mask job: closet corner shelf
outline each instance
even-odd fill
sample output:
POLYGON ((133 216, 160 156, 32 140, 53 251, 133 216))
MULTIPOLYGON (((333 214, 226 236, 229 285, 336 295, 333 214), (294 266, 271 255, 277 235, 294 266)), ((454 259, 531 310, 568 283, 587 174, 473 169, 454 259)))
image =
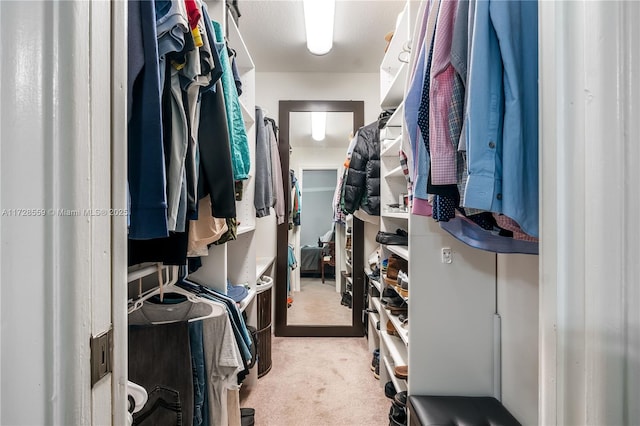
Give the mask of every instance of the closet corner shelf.
POLYGON ((407 260, 409 260, 409 253, 408 246, 390 245, 385 245, 386 248, 393 253, 407 260))
POLYGON ((259 278, 263 275, 266 270, 270 267, 275 260, 275 257, 258 257, 256 260, 256 277, 259 278))
POLYGON ((402 101, 398 107, 396 109, 387 122, 386 126, 389 127, 401 127, 402 125, 402 120, 404 113, 404 101, 402 101))
POLYGON ((254 69, 255 66, 248 49, 236 24, 229 11, 227 16, 228 36, 229 44, 236 52, 236 63, 239 69, 244 71, 254 69))
POLYGON ((386 218, 390 218, 403 219, 408 220, 409 218, 409 213, 407 212, 382 212, 381 216, 386 218))
POLYGON ((245 310, 249 304, 253 301, 257 293, 255 289, 250 289, 247 296, 240 302, 239 307, 240 311, 245 311, 245 310))
POLYGON ((389 87, 381 100, 381 104, 380 105, 382 109, 386 109, 397 108, 403 100, 404 92, 404 85, 407 74, 407 64, 403 62, 395 75, 389 87))
POLYGON ((404 172, 403 174, 402 166, 398 166, 385 174, 384 176, 385 178, 398 177, 404 177, 404 172))
POLYGON ((240 104, 244 123, 245 123, 245 127, 248 128, 252 126, 255 122, 254 115, 242 101, 243 100, 240 100, 240 104))
POLYGON ((391 143, 381 151, 380 156, 383 157, 398 157, 399 155, 400 148, 402 139, 402 135, 400 135, 391 143))

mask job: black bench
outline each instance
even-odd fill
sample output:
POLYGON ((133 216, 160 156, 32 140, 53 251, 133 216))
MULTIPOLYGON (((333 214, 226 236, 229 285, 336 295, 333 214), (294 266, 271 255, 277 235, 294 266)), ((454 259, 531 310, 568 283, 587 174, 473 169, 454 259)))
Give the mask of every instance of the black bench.
POLYGON ((514 418, 498 400, 492 397, 433 396, 412 396, 408 398, 410 426, 458 426, 522 426, 519 422, 514 418))

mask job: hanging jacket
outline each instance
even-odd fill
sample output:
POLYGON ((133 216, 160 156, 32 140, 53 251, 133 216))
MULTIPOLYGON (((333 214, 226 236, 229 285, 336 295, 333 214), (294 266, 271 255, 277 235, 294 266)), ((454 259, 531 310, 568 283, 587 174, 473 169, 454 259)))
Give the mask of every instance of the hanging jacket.
POLYGON ((360 208, 370 215, 380 216, 380 172, 379 135, 378 122, 376 121, 359 129, 357 141, 350 159, 344 188, 343 209, 347 214, 352 214, 360 208))

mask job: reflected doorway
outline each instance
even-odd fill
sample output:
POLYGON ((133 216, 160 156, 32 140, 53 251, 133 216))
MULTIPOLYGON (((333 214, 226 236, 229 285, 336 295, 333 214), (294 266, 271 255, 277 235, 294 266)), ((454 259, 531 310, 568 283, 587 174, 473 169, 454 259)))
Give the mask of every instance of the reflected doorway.
POLYGON ((302 223, 293 235, 298 252, 298 279, 294 288, 291 306, 288 311, 287 323, 291 325, 315 325, 322 324, 329 325, 350 326, 352 320, 351 306, 343 302, 339 274, 341 247, 335 247, 341 227, 336 225, 333 220, 333 200, 338 179, 338 169, 320 169, 303 167, 300 171, 301 211, 302 223))

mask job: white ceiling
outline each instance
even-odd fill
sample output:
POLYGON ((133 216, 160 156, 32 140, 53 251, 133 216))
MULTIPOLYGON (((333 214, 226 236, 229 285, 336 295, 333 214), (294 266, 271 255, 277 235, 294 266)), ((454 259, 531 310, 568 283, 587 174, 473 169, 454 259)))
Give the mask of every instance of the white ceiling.
POLYGON ((314 56, 307 51, 306 46, 302 0, 242 0, 238 2, 240 12, 239 29, 252 56, 257 72, 378 72, 386 44, 384 36, 395 28, 396 19, 407 0, 337 0, 333 50, 324 56, 314 56))

